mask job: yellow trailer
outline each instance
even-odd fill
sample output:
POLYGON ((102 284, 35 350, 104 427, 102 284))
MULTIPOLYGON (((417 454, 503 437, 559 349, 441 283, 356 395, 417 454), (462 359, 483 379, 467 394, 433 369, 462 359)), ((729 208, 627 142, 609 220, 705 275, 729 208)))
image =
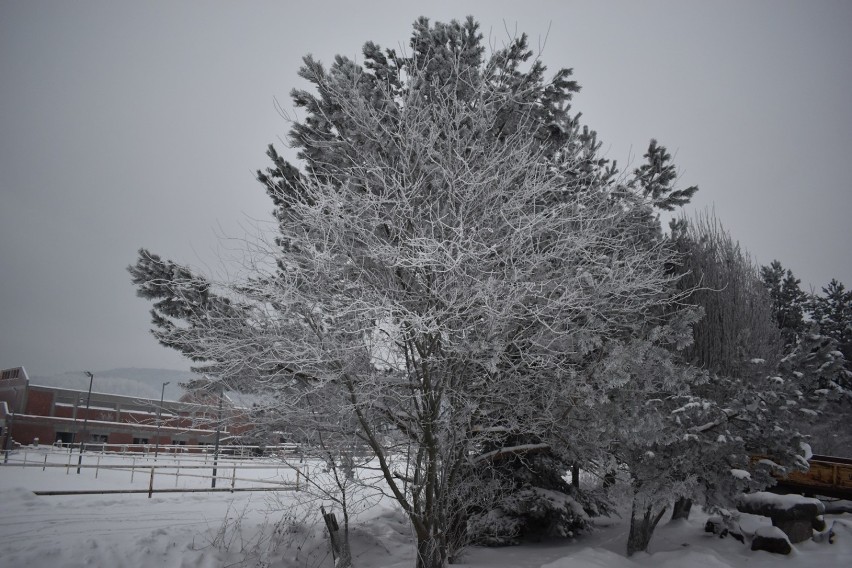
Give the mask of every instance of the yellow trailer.
POLYGON ((813 455, 808 461, 810 466, 808 470, 804 472, 795 471, 778 480, 778 486, 782 488, 808 494, 821 495, 840 498, 852 499, 852 459, 829 456, 813 455))

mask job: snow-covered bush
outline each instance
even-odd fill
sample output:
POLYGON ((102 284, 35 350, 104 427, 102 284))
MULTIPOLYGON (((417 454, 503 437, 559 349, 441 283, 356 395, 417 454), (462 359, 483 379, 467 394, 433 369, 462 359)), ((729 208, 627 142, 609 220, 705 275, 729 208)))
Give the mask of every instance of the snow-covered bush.
POLYGON ((553 537, 570 537, 590 528, 590 516, 608 511, 606 504, 596 500, 597 494, 579 491, 558 474, 570 467, 547 450, 528 453, 520 452, 491 465, 479 474, 490 479, 483 479, 479 486, 496 488, 495 497, 482 507, 471 508, 467 520, 467 535, 471 542, 492 546, 500 546, 516 544, 526 539, 538 539, 544 536, 553 537))
POLYGON ((529 487, 514 491, 496 503, 493 508, 486 512, 473 515, 467 523, 473 542, 494 546, 517 544, 523 539, 537 539, 543 536, 554 537, 569 537, 581 530, 589 528, 589 517, 579 503, 567 493, 535 487, 529 487))

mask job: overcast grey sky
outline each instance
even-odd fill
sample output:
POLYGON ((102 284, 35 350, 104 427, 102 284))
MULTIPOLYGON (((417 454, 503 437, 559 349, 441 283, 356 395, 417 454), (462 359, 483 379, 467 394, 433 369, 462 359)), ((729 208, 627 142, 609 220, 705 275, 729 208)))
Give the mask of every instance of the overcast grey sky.
POLYGON ((287 108, 302 54, 311 53, 328 63, 336 53, 357 57, 367 39, 388 47, 407 45, 413 20, 421 14, 440 22, 473 14, 498 45, 506 40, 507 29, 528 32, 535 46, 548 35, 542 58, 550 69, 572 66, 583 89, 574 102, 587 124, 598 131, 611 159, 638 159, 653 136, 675 153, 684 185, 698 184, 701 188, 689 210, 713 205, 719 218, 761 264, 778 258, 808 285, 822 286, 833 276, 852 286, 852 154, 852 1, 609 2, 466 2, 274 2, 0 1, 0 368, 23 365, 33 374, 127 366, 188 369, 188 362, 157 344, 149 332, 148 302, 137 298, 125 269, 142 246, 174 260, 198 267, 216 261, 217 231, 238 236, 247 219, 267 219, 271 206, 252 172, 267 165, 265 146, 284 138, 289 127, 275 111, 274 97, 287 108))

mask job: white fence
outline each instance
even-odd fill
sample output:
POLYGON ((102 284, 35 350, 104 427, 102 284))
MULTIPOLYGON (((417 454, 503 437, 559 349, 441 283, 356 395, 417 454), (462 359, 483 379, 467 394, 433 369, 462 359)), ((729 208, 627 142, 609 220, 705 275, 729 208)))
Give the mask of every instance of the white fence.
POLYGON ((106 451, 109 445, 87 444, 85 452, 80 453, 78 445, 68 448, 48 447, 24 447, 6 454, 3 466, 7 468, 26 468, 36 471, 64 469, 66 475, 78 474, 90 477, 87 489, 76 489, 35 491, 40 495, 92 494, 117 493, 148 493, 149 498, 154 493, 221 491, 276 491, 299 490, 303 475, 301 467, 283 461, 288 453, 295 461, 299 456, 292 454, 293 446, 265 448, 264 456, 255 456, 251 449, 244 446, 221 446, 218 455, 194 450, 209 449, 205 446, 188 448, 182 452, 145 452, 144 447, 122 448, 118 451, 106 451), (91 483, 102 475, 110 477, 106 483, 91 483), (129 477, 124 483, 118 478, 119 472, 127 472, 129 477), (130 487, 114 488, 125 483, 130 487), (146 481, 144 490, 138 486, 146 481))

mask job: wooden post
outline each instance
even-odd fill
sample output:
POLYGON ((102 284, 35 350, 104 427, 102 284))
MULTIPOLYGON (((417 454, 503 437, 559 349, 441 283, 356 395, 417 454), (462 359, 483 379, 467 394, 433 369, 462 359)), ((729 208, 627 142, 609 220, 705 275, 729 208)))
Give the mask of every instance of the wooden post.
POLYGON ((299 491, 300 481, 300 475, 301 473, 299 468, 296 468, 296 491, 299 491))
POLYGON ((66 467, 66 475, 70 474, 69 473, 71 458, 71 452, 69 451, 67 464, 66 467))
POLYGON ((23 459, 22 468, 26 466, 27 460, 27 452, 25 449, 23 459))
POLYGON ((321 504, 321 511, 329 534, 334 562, 334 565, 343 568, 349 568, 351 565, 351 558, 348 549, 347 543, 341 540, 338 524, 334 512, 327 513, 321 504))
POLYGON ((177 467, 175 473, 175 487, 179 486, 178 485, 178 482, 180 466, 180 460, 177 460, 177 467))
POLYGON ((95 479, 99 478, 98 477, 99 471, 99 465, 101 457, 101 455, 98 455, 97 457, 96 468, 95 479))
POLYGON ((231 492, 233 493, 235 487, 236 469, 236 464, 234 464, 233 469, 231 487, 231 492))
POLYGON ((154 467, 151 467, 150 470, 149 490, 148 495, 149 500, 152 496, 153 491, 154 473, 154 467))
POLYGON ((44 472, 46 468, 47 458, 47 454, 45 454, 44 461, 43 470, 44 472))
POLYGON ((135 458, 136 457, 132 458, 131 475, 131 484, 133 483, 135 472, 135 458))

